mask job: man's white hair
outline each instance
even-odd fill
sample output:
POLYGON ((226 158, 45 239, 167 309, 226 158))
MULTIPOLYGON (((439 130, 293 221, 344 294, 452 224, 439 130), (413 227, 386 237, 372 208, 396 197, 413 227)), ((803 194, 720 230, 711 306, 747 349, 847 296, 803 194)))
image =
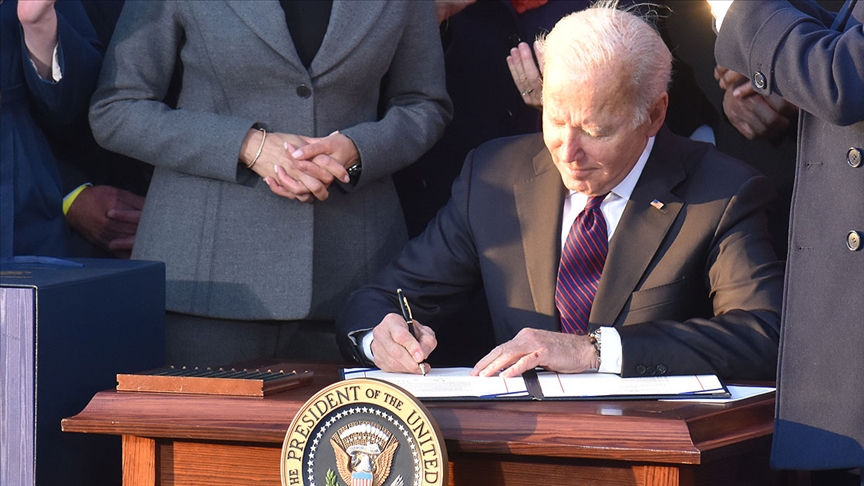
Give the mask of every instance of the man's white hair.
MULTIPOLYGON (((609 74, 610 68, 615 75, 628 77, 632 95, 631 102, 635 110, 634 124, 638 125, 645 121, 653 104, 662 93, 667 91, 671 79, 672 59, 671 53, 654 27, 644 18, 633 13, 638 6, 623 9, 619 8, 617 0, 602 0, 584 10, 573 13, 561 19, 545 37, 538 40, 538 49, 542 51, 544 60, 544 77, 553 69, 558 76, 563 72, 576 83, 584 82, 598 73, 609 74)), ((592 80, 602 82, 603 78, 592 80)))

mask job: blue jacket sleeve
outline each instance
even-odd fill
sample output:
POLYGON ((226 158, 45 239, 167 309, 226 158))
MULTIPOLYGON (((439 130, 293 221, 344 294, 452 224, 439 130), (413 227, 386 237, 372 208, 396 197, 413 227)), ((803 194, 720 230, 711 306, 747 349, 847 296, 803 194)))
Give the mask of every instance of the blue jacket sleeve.
POLYGON ((90 98, 94 90, 103 58, 103 49, 81 3, 77 0, 60 0, 55 3, 58 19, 58 58, 63 78, 58 82, 42 79, 32 66, 22 37, 22 58, 26 80, 34 106, 41 117, 40 121, 58 127, 79 121, 86 124, 86 115, 90 98))

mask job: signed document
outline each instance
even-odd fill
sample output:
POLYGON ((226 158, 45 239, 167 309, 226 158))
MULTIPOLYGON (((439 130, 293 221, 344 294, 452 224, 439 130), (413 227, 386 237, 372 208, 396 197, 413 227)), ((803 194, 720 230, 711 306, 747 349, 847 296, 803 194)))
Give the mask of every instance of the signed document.
POLYGON ((358 378, 375 378, 392 383, 408 391, 416 397, 433 399, 470 397, 477 398, 494 398, 512 396, 531 397, 527 389, 525 380, 521 377, 510 378, 469 376, 471 368, 433 368, 425 376, 405 373, 391 373, 372 368, 360 368, 346 369, 342 372, 345 379, 358 378))
POLYGON ((376 378, 399 386, 418 398, 431 400, 470 399, 538 399, 578 400, 595 399, 622 399, 729 398, 729 391, 716 375, 695 375, 623 378, 614 374, 589 372, 577 374, 564 374, 540 370, 530 371, 517 378, 483 377, 470 376, 470 368, 434 368, 425 376, 421 375, 385 372, 374 368, 349 368, 342 371, 343 378, 376 378))

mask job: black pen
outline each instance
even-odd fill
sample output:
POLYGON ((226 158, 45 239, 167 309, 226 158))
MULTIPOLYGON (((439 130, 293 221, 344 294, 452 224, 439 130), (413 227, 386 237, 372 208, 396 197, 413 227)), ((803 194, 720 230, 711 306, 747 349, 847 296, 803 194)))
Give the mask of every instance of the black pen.
MULTIPOLYGON (((397 295, 403 318, 405 321, 412 336, 419 342, 414 327, 413 315, 412 314, 406 297, 405 297, 401 288, 397 289, 397 295)), ((418 363, 419 368, 424 377, 426 374, 426 369, 424 363, 418 363)))

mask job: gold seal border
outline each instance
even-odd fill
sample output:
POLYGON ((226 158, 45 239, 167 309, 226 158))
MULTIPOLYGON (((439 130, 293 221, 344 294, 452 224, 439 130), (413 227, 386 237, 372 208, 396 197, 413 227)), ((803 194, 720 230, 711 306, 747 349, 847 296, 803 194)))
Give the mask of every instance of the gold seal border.
POLYGON ((303 459, 308 443, 314 436, 314 432, 333 410, 338 408, 368 405, 383 408, 397 417, 407 426, 419 448, 421 471, 421 486, 443 486, 448 484, 448 458, 443 436, 431 413, 419 400, 401 387, 382 380, 371 378, 357 378, 336 382, 322 389, 310 398, 300 409, 293 419, 286 433, 280 459, 281 482, 283 486, 307 485, 303 459))

